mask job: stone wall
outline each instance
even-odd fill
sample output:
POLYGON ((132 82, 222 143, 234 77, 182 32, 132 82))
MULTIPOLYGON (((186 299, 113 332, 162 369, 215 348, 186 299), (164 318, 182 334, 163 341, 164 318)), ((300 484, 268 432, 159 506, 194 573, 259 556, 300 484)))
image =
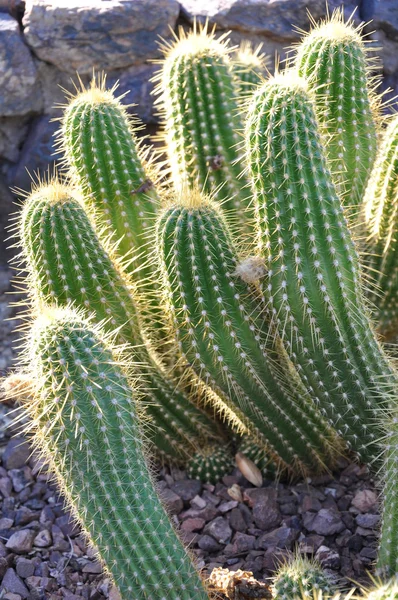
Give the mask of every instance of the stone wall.
MULTIPOLYGON (((93 70, 105 70, 110 85, 119 80, 119 93, 128 92, 122 102, 139 105, 133 108, 145 123, 156 125, 157 119, 151 95, 153 86, 149 81, 158 67, 150 61, 160 57, 159 36, 168 41, 179 25, 189 27, 195 17, 216 25, 220 33, 231 30, 232 42, 239 43, 243 38, 263 43, 265 51, 273 57, 276 52, 284 57, 286 49, 300 38, 297 28, 307 30, 309 26, 308 10, 316 19, 325 16, 325 0, 181 0, 26 0, 0 0, 0 241, 4 239, 4 226, 13 207, 9 187, 29 189, 31 173, 45 170, 54 159, 52 144, 58 125, 54 119, 60 115, 65 90, 73 91, 78 72, 84 84, 90 80, 93 70)), ((383 64, 384 88, 390 86, 398 92, 398 0, 360 0, 360 5, 354 16, 356 21, 374 19, 367 29, 370 39, 378 39, 383 64)), ((347 17, 355 8, 356 3, 348 0, 344 4, 347 17)), ((329 11, 344 3, 337 0, 329 0, 329 11)), ((0 263, 6 259, 5 243, 0 248, 0 263)))

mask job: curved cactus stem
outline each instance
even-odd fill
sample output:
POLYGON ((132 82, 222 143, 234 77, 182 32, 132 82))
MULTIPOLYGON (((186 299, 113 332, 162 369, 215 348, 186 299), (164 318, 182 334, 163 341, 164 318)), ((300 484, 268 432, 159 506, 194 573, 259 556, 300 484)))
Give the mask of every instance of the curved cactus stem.
POLYGON ((328 159, 333 178, 345 206, 354 208, 356 213, 362 202, 367 182, 376 156, 377 146, 377 131, 378 103, 374 92, 378 79, 370 76, 370 70, 375 69, 361 34, 363 25, 355 28, 350 19, 345 23, 342 9, 337 9, 328 20, 315 25, 298 46, 295 62, 299 75, 307 79, 309 89, 314 92, 316 110, 320 125, 323 130, 328 159))
POLYGON ((208 596, 159 499, 144 456, 145 451, 137 423, 136 391, 131 388, 122 367, 124 358, 107 341, 99 329, 90 325, 70 311, 56 311, 50 314, 48 310, 36 323, 28 339, 30 364, 37 386, 35 400, 26 404, 26 411, 31 420, 27 428, 35 446, 49 464, 71 509, 85 530, 89 541, 96 547, 101 558, 114 579, 123 599, 152 600, 172 599, 177 600, 206 600, 208 596))
POLYGON ((249 109, 246 134, 247 154, 259 231, 259 253, 269 266, 266 278, 261 282, 265 301, 291 360, 296 366, 303 382, 322 412, 363 460, 373 460, 378 454, 377 408, 397 396, 397 378, 375 337, 364 301, 357 254, 348 229, 342 206, 332 183, 320 137, 311 98, 304 81, 289 71, 268 81, 255 93, 249 109))
POLYGON ((30 273, 30 288, 33 301, 37 300, 54 302, 61 306, 71 303, 90 314, 94 314, 96 322, 103 321, 106 331, 116 331, 118 342, 130 344, 133 361, 138 364, 136 368, 143 381, 143 390, 146 403, 146 412, 149 417, 148 434, 159 452, 164 456, 177 460, 192 456, 209 437, 214 439, 220 435, 216 424, 184 395, 166 375, 150 346, 145 334, 135 303, 134 286, 129 286, 123 278, 123 274, 102 246, 80 202, 76 191, 54 180, 48 184, 40 187, 30 195, 23 208, 18 227, 18 235, 21 241, 23 265, 30 273))
POLYGON ((256 438, 260 439, 287 467, 294 470, 321 469, 333 462, 332 444, 337 442, 330 429, 306 395, 300 396, 301 388, 294 395, 289 387, 282 383, 280 360, 273 348, 268 327, 259 328, 263 321, 262 312, 250 295, 248 286, 235 273, 238 260, 227 226, 217 206, 201 197, 199 192, 188 191, 181 198, 181 202, 173 205, 160 214, 157 227, 157 245, 171 316, 184 358, 205 382, 229 397, 230 407, 256 438))
POLYGON ((126 270, 138 286, 143 299, 140 309, 149 331, 162 323, 162 310, 158 303, 157 283, 153 276, 152 250, 149 246, 149 236, 160 201, 155 186, 159 177, 150 161, 148 152, 136 135, 140 128, 138 119, 133 120, 120 100, 124 97, 115 98, 116 85, 111 90, 106 90, 106 77, 101 80, 94 78, 87 90, 81 84, 81 89, 76 95, 71 97, 64 111, 58 142, 65 155, 65 162, 69 167, 73 178, 83 190, 84 203, 94 216, 100 232, 104 232, 115 244, 115 253, 124 260, 126 270))
POLYGON ((238 89, 229 57, 230 51, 224 36, 216 40, 214 31, 209 32, 206 25, 198 31, 195 24, 194 31, 187 34, 181 29, 175 42, 164 46, 165 57, 160 71, 155 78, 158 83, 155 93, 160 95, 157 102, 160 106, 165 130, 164 134, 172 181, 177 191, 187 186, 196 186, 205 192, 214 194, 215 199, 221 203, 233 223, 242 229, 251 217, 247 208, 250 200, 246 180, 241 177, 242 167, 237 146, 243 125, 237 110, 238 89))
POLYGON ((398 225, 398 115, 395 115, 384 133, 382 144, 367 188, 364 202, 365 210, 365 217, 368 234, 366 260, 366 264, 371 282, 369 296, 375 307, 375 319, 382 334, 387 337, 395 335, 398 328, 398 241, 397 237, 398 225))

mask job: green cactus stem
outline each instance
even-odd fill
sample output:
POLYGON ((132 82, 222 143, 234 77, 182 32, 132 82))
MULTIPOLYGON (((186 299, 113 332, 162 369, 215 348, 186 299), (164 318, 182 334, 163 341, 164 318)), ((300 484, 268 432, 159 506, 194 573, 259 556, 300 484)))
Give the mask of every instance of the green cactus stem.
POLYGON ((22 249, 23 268, 27 267, 30 273, 29 286, 34 300, 49 301, 64 306, 70 303, 94 316, 97 322, 104 321, 104 328, 110 332, 117 331, 117 341, 131 345, 132 359, 139 365, 138 374, 143 380, 146 412, 149 417, 148 434, 161 455, 177 460, 188 458, 197 452, 197 448, 204 444, 209 437, 217 438, 219 434, 216 424, 176 389, 175 383, 167 377, 147 341, 132 294, 120 271, 102 246, 80 202, 76 191, 54 180, 37 188, 25 202, 17 230, 22 249))
POLYGON ((345 205, 357 209, 361 205, 367 182, 376 156, 377 146, 377 132, 376 121, 378 112, 375 91, 377 79, 369 77, 369 72, 374 66, 368 56, 368 52, 361 36, 362 26, 355 28, 350 19, 345 24, 342 10, 336 10, 328 20, 317 25, 305 36, 297 49, 295 64, 300 75, 307 79, 309 88, 313 91, 316 104, 317 115, 324 134, 329 165, 339 192, 345 205))
POLYGON ((173 184, 178 191, 185 186, 195 186, 213 195, 232 217, 238 215, 241 225, 249 219, 247 181, 240 177, 242 172, 237 145, 241 139, 240 135, 243 125, 237 110, 238 89, 232 68, 225 36, 215 39, 214 31, 209 33, 206 26, 198 32, 195 25, 194 31, 186 34, 182 28, 179 32, 179 37, 173 44, 164 46, 165 57, 161 69, 156 78, 159 82, 155 92, 161 95, 157 101, 160 105, 165 130, 164 136, 173 184))
POLYGON ((267 274, 261 282, 265 302, 290 358, 295 365, 308 391, 322 412, 362 459, 371 460, 377 456, 379 432, 376 422, 378 408, 397 396, 397 379, 374 335, 364 302, 357 254, 349 232, 342 205, 333 185, 319 134, 311 96, 304 81, 289 71, 266 82, 254 95, 249 110, 246 133, 247 156, 259 231, 258 252, 268 266, 267 274))
POLYGON ((137 119, 132 121, 125 108, 114 94, 116 87, 106 90, 106 79, 93 79, 88 90, 83 87, 66 105, 59 134, 59 144, 65 155, 65 162, 69 167, 73 178, 83 190, 84 202, 95 218, 100 232, 104 232, 115 244, 115 253, 124 259, 126 270, 139 287, 143 300, 140 309, 148 328, 155 328, 162 320, 162 313, 158 303, 157 284, 153 277, 151 253, 148 243, 148 233, 152 228, 159 201, 155 186, 157 176, 154 168, 148 160, 148 152, 137 138, 136 134, 140 127, 137 119))
POLYGON ((268 58, 261 50, 263 44, 259 44, 254 50, 252 43, 245 40, 241 44, 231 57, 233 71, 239 83, 240 91, 240 95, 244 98, 251 94, 254 90, 262 81, 267 72, 268 58))
POLYGON ((33 439, 33 443, 56 476, 56 480, 70 507, 114 579, 123 600, 193 600, 206 600, 208 596, 190 558, 173 528, 157 494, 145 457, 145 448, 139 431, 136 404, 138 393, 130 387, 122 366, 124 359, 109 343, 98 328, 83 320, 71 311, 47 311, 35 324, 28 340, 30 367, 37 385, 34 401, 26 403, 26 411, 31 420, 27 429, 33 439))
POLYGON ((214 484, 221 480, 223 476, 230 474, 233 468, 233 458, 227 447, 223 446, 218 446, 212 445, 201 449, 201 452, 190 460, 187 467, 188 476, 192 479, 200 480, 206 483, 214 484))
POLYGON ((294 559, 286 561, 278 570, 274 578, 272 587, 275 598, 282 600, 300 600, 313 597, 314 593, 322 592, 322 597, 328 597, 333 596, 333 586, 330 578, 316 561, 309 560, 298 555, 294 559))
POLYGON ((382 334, 386 337, 396 335, 398 328, 398 241, 397 237, 398 223, 398 115, 394 115, 384 134, 383 140, 365 196, 365 216, 368 234, 367 254, 366 258, 370 282, 370 297, 375 307, 375 319, 382 334))
POLYGON ((235 273, 238 261, 225 221, 216 205, 195 191, 186 191, 179 202, 166 209, 159 215, 156 246, 159 250, 159 259, 164 279, 170 314, 183 356, 201 378, 215 390, 219 390, 229 398, 231 411, 236 414, 256 439, 287 467, 294 471, 321 469, 333 463, 332 436, 330 429, 319 415, 307 397, 293 396, 291 390, 281 383, 279 359, 273 349, 268 328, 260 329, 259 324, 263 323, 262 312, 249 295, 249 288, 235 273))
POLYGON ((258 446, 258 444, 250 436, 246 435, 241 438, 238 445, 237 451, 251 460, 260 470, 263 475, 268 477, 272 477, 276 475, 278 471, 278 467, 272 460, 264 449, 258 446))

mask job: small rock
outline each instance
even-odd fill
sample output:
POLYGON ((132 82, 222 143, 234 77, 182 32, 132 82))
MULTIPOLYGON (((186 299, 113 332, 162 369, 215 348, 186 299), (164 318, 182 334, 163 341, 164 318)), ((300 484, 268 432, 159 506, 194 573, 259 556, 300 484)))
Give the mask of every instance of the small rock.
POLYGON ((0 521, 0 530, 6 529, 10 529, 13 525, 14 521, 14 519, 6 518, 1 518, 0 521))
POLYGON ((323 536, 332 535, 339 533, 345 529, 345 525, 344 524, 340 517, 340 514, 330 509, 321 509, 315 516, 311 524, 305 524, 306 528, 311 532, 313 532, 323 536))
POLYGON ((16 566, 16 571, 18 575, 24 579, 33 575, 34 574, 35 566, 34 562, 24 557, 20 557, 17 559, 16 566))
POLYGON ((254 536, 249 535, 239 532, 237 532, 234 537, 233 542, 233 549, 234 553, 248 552, 254 549, 256 540, 254 536))
POLYGON ((6 447, 2 457, 2 461, 4 466, 7 470, 15 469, 19 469, 25 466, 27 462, 30 455, 30 448, 27 442, 22 438, 12 438, 8 443, 6 447))
POLYGON ((228 522, 224 517, 218 517, 207 524, 205 528, 204 533, 209 534, 218 542, 222 544, 227 544, 232 536, 232 530, 228 522))
POLYGON ((302 513, 314 511, 314 512, 318 512, 322 507, 320 501, 316 498, 310 495, 305 495, 302 500, 300 504, 299 512, 302 513))
POLYGON ((29 595, 29 591, 25 585, 16 573, 13 568, 9 568, 6 573, 1 583, 0 590, 8 591, 21 596, 21 598, 26 599, 29 595))
POLYGON ((100 574, 102 573, 103 569, 103 568, 100 562, 96 561, 92 562, 89 562, 85 564, 82 570, 83 573, 100 574))
POLYGON ((325 569, 329 568, 330 569, 337 570, 340 566, 340 557, 339 553, 325 546, 321 546, 316 552, 315 557, 325 569))
POLYGON ((189 518, 182 522, 181 528, 183 531, 192 532, 197 532, 202 530, 206 523, 204 519, 198 518, 189 518))
POLYGON ((32 478, 31 469, 27 466, 22 467, 24 468, 18 469, 13 469, 9 470, 9 476, 11 479, 13 484, 13 488, 15 492, 19 493, 33 481, 33 476, 32 478))
POLYGON ((0 480, 0 492, 3 497, 6 498, 10 497, 12 492, 12 484, 11 480, 7 477, 1 477, 0 480))
POLYGON ((246 531, 247 527, 247 525, 241 511, 237 508, 236 508, 231 511, 229 518, 230 525, 233 530, 242 532, 246 531))
POLYGON ((364 528, 369 529, 376 527, 379 523, 380 519, 380 515, 370 514, 359 514, 356 518, 356 522, 359 526, 364 528))
POLYGON ((230 500, 232 501, 225 502, 220 504, 218 507, 219 512, 223 514, 230 511, 238 506, 238 502, 234 500, 230 500))
POLYGON ((19 553, 28 553, 32 549, 33 545, 33 541, 35 537, 35 532, 31 530, 26 529, 16 531, 9 539, 6 544, 6 548, 14 552, 19 553))
POLYGON ((177 482, 173 484, 172 489, 183 501, 188 502, 192 500, 195 496, 200 494, 202 490, 202 483, 198 480, 182 480, 177 482))
POLYGON ((179 514, 182 510, 184 505, 183 501, 179 495, 178 495, 169 488, 166 488, 158 492, 162 501, 171 515, 179 514))
POLYGON ((258 540, 258 548, 266 549, 271 548, 282 548, 291 549, 294 542, 298 539, 299 535, 299 531, 295 529, 288 527, 280 527, 271 532, 265 534, 261 536, 258 540))
POLYGON ((223 547, 211 536, 206 534, 202 536, 201 537, 198 543, 199 548, 207 552, 214 552, 219 550, 223 547))
POLYGON ((352 506, 356 508, 359 512, 364 513, 368 512, 372 509, 376 508, 378 499, 376 493, 371 490, 359 490, 355 495, 352 501, 352 506))
POLYGON ((264 531, 272 529, 276 527, 280 524, 282 517, 277 502, 276 503, 277 494, 275 489, 270 488, 268 489, 260 489, 257 491, 263 492, 255 497, 253 508, 253 518, 257 527, 264 531))
POLYGON ((206 507, 206 501, 200 496, 198 495, 194 497, 191 502, 191 505, 193 508, 202 509, 206 507))
POLYGON ((44 548, 50 546, 52 542, 52 537, 50 532, 46 528, 38 533, 34 540, 34 544, 36 547, 40 547, 44 548))

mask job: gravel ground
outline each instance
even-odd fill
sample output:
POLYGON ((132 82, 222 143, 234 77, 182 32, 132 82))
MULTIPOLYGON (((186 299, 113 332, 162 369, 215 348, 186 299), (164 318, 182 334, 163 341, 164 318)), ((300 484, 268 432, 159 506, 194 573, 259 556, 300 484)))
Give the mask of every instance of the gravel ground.
MULTIPOLYGON (((352 580, 366 583, 376 552, 379 518, 376 486, 366 467, 342 461, 334 476, 326 475, 291 484, 265 480, 262 488, 255 488, 236 470, 214 486, 187 479, 185 472, 164 467, 157 472, 159 488, 182 538, 196 556, 198 568, 210 573, 213 567, 223 566, 233 570, 251 570, 256 578, 263 580, 271 576, 280 560, 296 549, 304 555, 316 557, 338 582, 350 587, 352 580)), ((77 600, 83 598, 87 600, 119 599, 117 591, 111 584, 64 507, 62 499, 22 438, 11 437, 14 432, 10 423, 15 414, 12 403, 0 404, 0 598, 8 600, 77 600)), ((0 373, 4 374, 11 365, 19 321, 15 319, 16 309, 8 307, 9 271, 0 271, 0 373)))

